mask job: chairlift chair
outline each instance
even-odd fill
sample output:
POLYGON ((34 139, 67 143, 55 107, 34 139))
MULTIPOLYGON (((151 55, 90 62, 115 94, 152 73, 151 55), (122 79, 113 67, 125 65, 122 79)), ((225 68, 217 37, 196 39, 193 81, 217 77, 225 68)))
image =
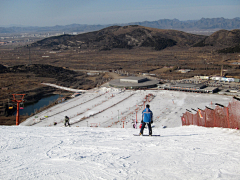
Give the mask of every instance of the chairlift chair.
POLYGON ((24 103, 22 101, 19 105, 20 110, 21 109, 24 109, 24 103))
POLYGON ((13 107, 12 103, 8 103, 8 109, 13 109, 13 107))

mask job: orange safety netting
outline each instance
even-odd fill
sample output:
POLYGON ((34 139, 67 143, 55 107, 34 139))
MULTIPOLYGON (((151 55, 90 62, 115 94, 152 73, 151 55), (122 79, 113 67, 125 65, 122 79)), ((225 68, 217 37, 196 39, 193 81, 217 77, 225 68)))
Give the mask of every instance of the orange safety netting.
POLYGON ((207 108, 203 110, 199 109, 198 109, 197 113, 194 114, 189 112, 188 111, 183 114, 181 118, 182 122, 182 125, 194 125, 208 127, 219 127, 228 128, 239 129, 240 127, 240 103, 239 99, 235 98, 234 98, 232 102, 231 101, 227 107, 217 104, 215 109, 207 108))

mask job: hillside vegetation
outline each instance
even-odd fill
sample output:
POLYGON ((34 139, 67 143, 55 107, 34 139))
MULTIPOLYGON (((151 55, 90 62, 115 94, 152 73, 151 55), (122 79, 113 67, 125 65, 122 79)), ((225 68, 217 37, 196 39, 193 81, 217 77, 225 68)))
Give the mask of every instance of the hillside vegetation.
POLYGON ((131 25, 122 27, 120 26, 114 26, 103 29, 99 31, 76 35, 76 36, 69 35, 65 35, 48 38, 42 40, 32 44, 31 47, 50 48, 53 50, 64 50, 76 48, 82 50, 86 49, 91 50, 110 50, 116 48, 132 49, 142 47, 150 47, 155 50, 162 50, 168 47, 172 47, 176 45, 179 47, 187 47, 191 46, 196 47, 213 46, 220 49, 223 48, 227 48, 239 45, 240 43, 240 30, 234 30, 230 31, 226 30, 221 30, 216 32, 209 36, 198 35, 186 33, 181 31, 173 30, 164 30, 144 27, 136 25, 132 26, 131 25))
POLYGON ((156 50, 160 50, 177 45, 182 46, 190 46, 199 41, 204 39, 206 36, 190 34, 184 32, 173 30, 163 30, 151 28, 144 27, 136 25, 132 26, 131 25, 122 27, 120 26, 114 26, 103 29, 99 31, 91 32, 74 36, 69 35, 65 35, 44 39, 35 43, 30 46, 34 47, 47 48, 51 48, 54 50, 59 50, 72 48, 85 49, 110 50, 114 48, 120 48, 131 49, 139 47, 151 47, 156 50))

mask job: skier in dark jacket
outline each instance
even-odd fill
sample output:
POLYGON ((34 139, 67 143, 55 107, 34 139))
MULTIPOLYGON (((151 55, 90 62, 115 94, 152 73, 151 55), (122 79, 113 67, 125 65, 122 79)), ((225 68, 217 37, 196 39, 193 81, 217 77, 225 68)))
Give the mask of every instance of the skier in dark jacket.
POLYGON ((66 128, 67 126, 67 124, 70 128, 69 117, 67 116, 65 116, 65 124, 64 124, 66 128))
POLYGON ((152 132, 151 123, 153 123, 152 117, 153 119, 153 114, 151 110, 149 109, 150 107, 151 106, 147 104, 145 109, 143 110, 142 115, 142 125, 139 135, 142 135, 146 124, 148 125, 149 132, 149 136, 152 136, 152 132))

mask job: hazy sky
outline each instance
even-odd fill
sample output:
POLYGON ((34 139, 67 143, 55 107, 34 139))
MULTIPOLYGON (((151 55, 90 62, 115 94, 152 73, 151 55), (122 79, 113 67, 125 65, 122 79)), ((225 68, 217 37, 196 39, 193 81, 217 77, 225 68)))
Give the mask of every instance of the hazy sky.
POLYGON ((125 23, 147 21, 153 21, 161 19, 172 19, 176 18, 180 20, 197 20, 203 18, 213 18, 222 17, 230 19, 236 17, 240 17, 240 0, 0 0, 0 26, 13 25, 44 26, 66 25, 75 23, 78 24, 102 24, 125 23))

